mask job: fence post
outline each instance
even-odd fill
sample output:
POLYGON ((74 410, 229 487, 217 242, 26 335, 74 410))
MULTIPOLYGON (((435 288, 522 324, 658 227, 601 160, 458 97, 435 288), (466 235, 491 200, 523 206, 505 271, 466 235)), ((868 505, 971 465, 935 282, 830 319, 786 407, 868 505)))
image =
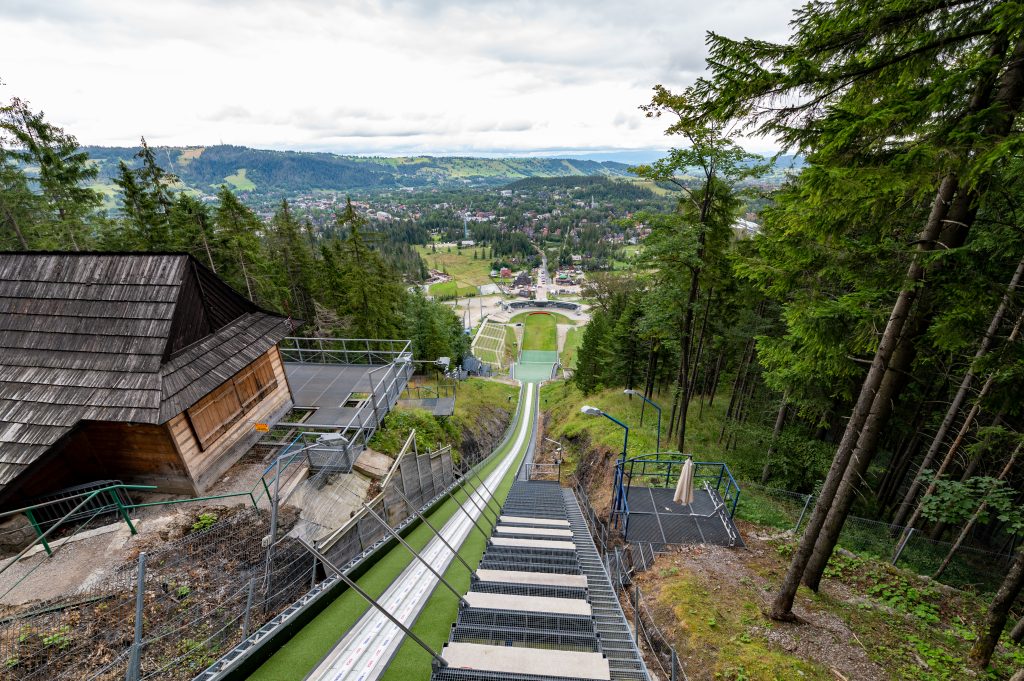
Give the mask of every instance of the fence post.
POLYGON ((901 555, 912 535, 915 528, 912 527, 902 538, 897 547, 892 560, 892 565, 896 566, 901 555))
POLYGON ((806 500, 795 527, 794 528, 794 534, 798 532, 804 518, 810 502, 813 496, 812 494, 808 494, 806 500))
POLYGON ((125 681, 139 681, 141 668, 141 652, 143 632, 143 622, 146 556, 145 552, 140 552, 138 559, 136 590, 136 600, 134 630, 134 637, 125 681))
POLYGON ((678 661, 676 651, 675 653, 674 648, 671 652, 671 681, 677 681, 677 669, 678 661))
POLYGON ((248 639, 251 621, 251 611, 254 598, 255 582, 255 578, 251 578, 249 582, 246 606, 244 615, 243 626, 242 640, 248 639))
POLYGON ((639 645, 639 587, 634 584, 634 598, 633 602, 634 616, 634 631, 635 643, 639 645))

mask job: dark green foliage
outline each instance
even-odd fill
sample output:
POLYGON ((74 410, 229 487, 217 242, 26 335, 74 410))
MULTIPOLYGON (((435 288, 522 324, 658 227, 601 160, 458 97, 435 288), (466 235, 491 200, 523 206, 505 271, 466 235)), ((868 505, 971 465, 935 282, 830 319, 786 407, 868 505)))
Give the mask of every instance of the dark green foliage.
POLYGON ((4 223, 14 233, 21 232, 18 243, 27 243, 29 248, 45 248, 82 250, 94 245, 90 219, 100 202, 100 196, 86 185, 97 176, 97 170, 89 161, 88 154, 79 147, 76 138, 46 121, 42 112, 33 112, 25 101, 14 97, 9 104, 0 107, 0 176, 4 193, 4 223), (12 163, 32 169, 23 180, 12 177, 12 163), (39 200, 31 200, 24 192, 26 186, 39 196, 39 200), (31 223, 23 228, 19 224, 29 216, 31 223))
POLYGON ((142 137, 140 150, 135 157, 141 160, 141 166, 136 169, 130 168, 124 161, 120 162, 118 175, 114 181, 121 193, 122 231, 120 247, 127 250, 140 250, 159 251, 168 250, 177 245, 171 235, 170 214, 174 202, 169 185, 177 180, 163 170, 157 163, 153 152, 142 137))

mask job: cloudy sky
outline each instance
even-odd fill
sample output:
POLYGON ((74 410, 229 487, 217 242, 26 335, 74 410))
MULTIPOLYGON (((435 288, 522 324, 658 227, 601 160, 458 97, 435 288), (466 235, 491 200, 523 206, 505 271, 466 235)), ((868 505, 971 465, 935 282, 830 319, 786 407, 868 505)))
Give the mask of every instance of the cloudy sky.
MULTIPOLYGON (((21 96, 87 144, 134 145, 143 134, 152 145, 201 145, 226 143, 265 148, 315 150, 362 154, 456 153, 469 155, 547 153, 580 155, 619 150, 665 149, 664 122, 645 119, 637 107, 648 100, 654 83, 680 88, 702 73, 707 29, 733 37, 785 38, 791 10, 800 0, 459 0, 450 2, 386 0, 58 0, 2 0, 0 8, 0 99, 21 96)), ((747 146, 760 152, 773 148, 770 142, 749 139, 747 146)))

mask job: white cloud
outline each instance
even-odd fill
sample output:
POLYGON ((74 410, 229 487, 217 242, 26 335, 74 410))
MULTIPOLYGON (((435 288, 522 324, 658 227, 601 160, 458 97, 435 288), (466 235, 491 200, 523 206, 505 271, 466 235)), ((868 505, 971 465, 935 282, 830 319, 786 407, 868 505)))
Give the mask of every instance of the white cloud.
POLYGON ((11 0, 0 5, 0 80, 0 97, 23 96, 86 144, 135 144, 141 134, 152 144, 211 144, 221 142, 260 147, 328 150, 346 153, 482 153, 557 150, 664 148, 663 121, 645 119, 635 108, 649 100, 654 83, 680 88, 702 72, 705 31, 782 40, 795 0, 739 0, 710 2, 486 0, 425 1, 367 0, 339 3, 322 0, 279 2, 267 0, 167 0, 157 3, 122 0, 65 0, 59 3, 11 0))

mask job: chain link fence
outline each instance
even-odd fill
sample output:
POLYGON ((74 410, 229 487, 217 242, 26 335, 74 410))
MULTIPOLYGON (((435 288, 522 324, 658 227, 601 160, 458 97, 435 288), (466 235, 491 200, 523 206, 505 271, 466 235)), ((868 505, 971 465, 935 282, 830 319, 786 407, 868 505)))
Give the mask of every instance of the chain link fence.
POLYGON ((394 527, 408 521, 418 509, 448 491, 456 480, 450 448, 418 454, 405 448, 380 486, 354 488, 344 479, 356 476, 320 471, 302 484, 323 494, 304 508, 283 504, 276 510, 252 506, 204 509, 183 537, 145 549, 138 559, 108 568, 74 593, 19 608, 11 607, 0 621, 0 677, 21 680, 80 679, 191 680, 317 585, 326 573, 299 539, 323 538, 323 551, 342 566, 374 549, 391 535, 365 508, 362 502, 394 527), (332 510, 346 495, 362 495, 344 500, 353 511, 341 517, 332 510))
POLYGON ((247 508, 140 555, 139 560, 121 565, 73 595, 43 603, 0 622, 0 657, 6 678, 29 679, 87 678, 94 679, 190 679, 245 635, 247 626, 258 626, 308 589, 315 577, 313 559, 294 540, 284 539, 270 550, 266 546, 270 520, 268 511, 247 508))
MULTIPOLYGON (((953 548, 952 542, 931 539, 915 529, 856 516, 848 516, 840 535, 839 545, 854 553, 888 561, 892 564, 922 575, 934 575, 953 548)), ((737 507, 736 517, 758 524, 792 531, 798 537, 814 508, 817 496, 771 488, 753 483, 745 483, 742 496, 737 507)), ((940 577, 940 582, 959 588, 990 592, 995 590, 1001 582, 1013 558, 1013 551, 1001 552, 966 544, 958 548, 940 577)))

